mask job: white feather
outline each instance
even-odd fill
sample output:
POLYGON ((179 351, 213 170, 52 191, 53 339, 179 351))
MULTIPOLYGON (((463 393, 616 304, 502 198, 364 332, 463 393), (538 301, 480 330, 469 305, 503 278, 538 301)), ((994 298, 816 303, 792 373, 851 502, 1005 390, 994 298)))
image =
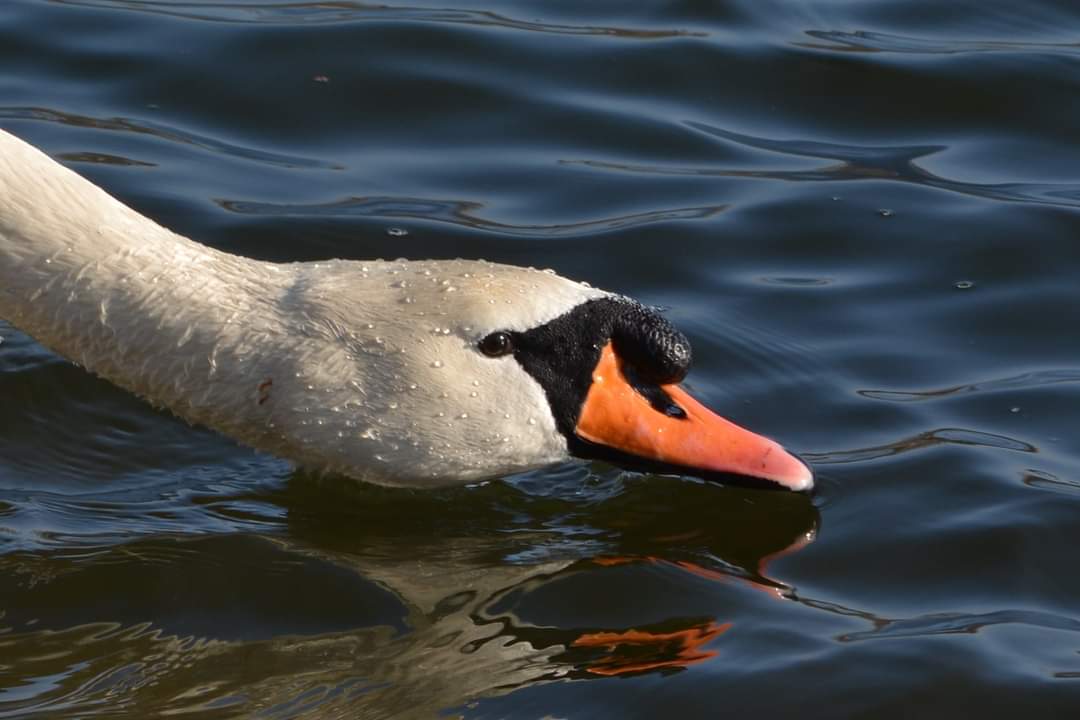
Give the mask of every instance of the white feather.
POLYGON ((473 481, 566 459, 567 451, 541 387, 510 357, 490 359, 476 350, 476 342, 490 332, 533 328, 605 293, 546 272, 478 261, 335 261, 278 265, 230 255, 191 241, 154 223, 16 137, 0 130, 0 315, 71 360, 189 421, 209 426, 252 446, 310 466, 384 484, 419 486, 473 481))

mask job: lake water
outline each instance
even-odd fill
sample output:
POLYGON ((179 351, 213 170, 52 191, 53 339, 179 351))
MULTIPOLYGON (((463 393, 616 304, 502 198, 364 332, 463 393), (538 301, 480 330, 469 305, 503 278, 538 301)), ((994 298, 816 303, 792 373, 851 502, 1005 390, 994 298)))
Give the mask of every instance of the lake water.
POLYGON ((0 717, 347 717, 354 718, 1074 717, 1080 705, 1080 434, 1080 5, 1066 0, 963 0, 567 2, 412 0, 407 5, 271 0, 6 0, 0 4, 0 126, 26 138, 157 221, 217 248, 265 259, 473 257, 543 267, 665 307, 696 347, 690 384, 710 406, 798 451, 814 465, 820 485, 812 497, 629 473, 601 464, 572 464, 470 488, 401 493, 315 478, 155 411, 0 324, 0 717))

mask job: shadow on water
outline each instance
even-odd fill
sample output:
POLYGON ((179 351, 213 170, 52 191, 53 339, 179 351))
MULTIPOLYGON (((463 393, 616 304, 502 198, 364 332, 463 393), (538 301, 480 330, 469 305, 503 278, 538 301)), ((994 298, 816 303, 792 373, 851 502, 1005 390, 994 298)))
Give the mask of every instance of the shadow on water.
POLYGON ((729 595, 750 587, 766 603, 791 596, 791 588, 769 574, 769 562, 811 543, 819 521, 817 509, 804 495, 756 492, 572 466, 559 473, 527 475, 502 483, 426 493, 383 489, 296 474, 286 483, 232 494, 228 501, 279 523, 276 532, 194 536, 153 535, 122 544, 0 556, 1 572, 14 580, 0 588, 4 633, 0 709, 9 713, 90 710, 105 703, 116 713, 197 711, 208 717, 254 713, 283 718, 303 709, 327 716, 358 708, 383 716, 423 717, 538 682, 675 672, 716 658, 727 630, 740 621, 715 612, 729 595), (590 610, 589 600, 636 588, 638 597, 616 609, 590 610), (657 573, 687 595, 681 602, 654 597, 657 573))

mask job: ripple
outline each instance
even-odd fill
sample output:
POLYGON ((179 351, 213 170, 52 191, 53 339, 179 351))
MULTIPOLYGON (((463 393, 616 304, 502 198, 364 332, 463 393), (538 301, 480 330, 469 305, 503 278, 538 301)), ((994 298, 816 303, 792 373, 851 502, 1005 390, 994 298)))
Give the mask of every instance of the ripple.
POLYGON ((851 450, 820 453, 805 453, 806 458, 816 464, 842 464, 862 462, 942 445, 960 445, 995 448, 1027 453, 1038 453, 1038 448, 1032 444, 1001 435, 960 428, 942 428, 906 438, 887 444, 851 450))
POLYGON ((1055 475, 1047 472, 1033 469, 1027 469, 1022 474, 1022 482, 1029 487, 1060 492, 1073 493, 1080 493, 1080 481, 1068 480, 1062 479, 1055 475))
POLYGON ((746 147, 790 156, 831 160, 837 163, 816 168, 788 170, 766 169, 742 169, 639 164, 585 159, 565 160, 566 164, 579 164, 599 169, 639 174, 764 179, 792 182, 826 182, 868 180, 884 180, 917 185, 990 200, 1070 207, 1080 207, 1080 183, 979 183, 954 180, 938 175, 918 165, 915 160, 947 151, 948 145, 881 146, 849 145, 807 140, 782 140, 745 134, 694 121, 686 121, 685 125, 697 131, 746 147))
POLYGON ((14 328, 4 321, 0 319, 0 374, 18 374, 47 365, 54 364, 61 365, 68 364, 63 359, 47 350, 37 343, 29 336, 14 328))
POLYGON ((217 203, 224 209, 240 214, 279 217, 355 217, 410 218, 435 221, 508 235, 531 237, 573 237, 678 220, 696 220, 709 218, 723 211, 728 206, 720 205, 656 210, 580 222, 544 225, 536 224, 511 224, 480 217, 478 212, 486 206, 482 202, 400 197, 351 197, 325 203, 303 204, 280 204, 218 199, 217 203))
POLYGON ((425 23, 460 24, 482 27, 494 27, 520 31, 566 35, 584 35, 639 40, 667 39, 688 36, 705 36, 705 32, 674 29, 653 29, 549 23, 518 19, 491 11, 448 8, 431 8, 362 3, 339 0, 332 2, 200 3, 145 0, 55 0, 61 4, 110 10, 147 13, 210 22, 251 24, 309 25, 354 23, 366 21, 401 21, 425 23))
POLYGON ((190 536, 249 532, 274 533, 284 529, 285 513, 273 500, 274 481, 259 486, 254 479, 223 479, 223 468, 181 473, 152 482, 147 471, 141 475, 142 486, 135 489, 105 489, 82 496, 62 495, 42 490, 28 491, 0 490, 0 507, 4 508, 4 534, 0 539, 2 553, 59 548, 91 548, 111 546, 145 536, 190 536), (213 481, 207 482, 205 475, 217 476, 213 481))
POLYGON ((869 390, 857 390, 858 394, 864 397, 892 402, 920 402, 947 398, 958 395, 972 393, 988 393, 1008 390, 1027 389, 1052 385, 1080 382, 1080 370, 1072 369, 1056 369, 1030 372, 999 379, 957 385, 944 388, 915 391, 869 390))
POLYGON ((104 153, 82 152, 72 152, 68 153, 60 153, 55 156, 57 159, 74 163, 88 163, 105 165, 151 167, 158 167, 157 163, 146 162, 120 156, 104 153))
POLYGON ((765 284, 802 289, 805 288, 827 286, 834 284, 837 281, 832 277, 806 277, 784 276, 761 276, 757 279, 765 284))
POLYGON ((1080 43, 1050 43, 985 40, 945 40, 921 38, 869 31, 837 31, 807 30, 806 35, 825 42, 795 42, 795 46, 818 50, 838 52, 889 53, 947 55, 973 53, 1016 52, 1066 54, 1071 55, 1080 54, 1080 43))
POLYGON ((934 613, 907 619, 893 620, 876 619, 875 628, 871 630, 845 634, 837 638, 841 642, 851 642, 876 639, 907 638, 954 634, 975 634, 984 628, 999 625, 1014 624, 1072 632, 1080 632, 1080 620, 1040 611, 1022 610, 1002 610, 988 613, 934 613))
MULTIPOLYGON (((151 121, 119 117, 101 118, 64 112, 47 108, 0 106, 0 119, 32 120, 57 123, 72 126, 148 135, 170 142, 197 147, 214 153, 259 163, 287 168, 317 168, 339 170, 341 165, 303 157, 271 152, 229 143, 210 137, 193 133, 168 125, 151 121)), ((124 158, 120 164, 154 165, 124 158)), ((97 155, 98 160, 90 160, 100 162, 111 156, 97 155)), ((84 156, 78 160, 87 161, 84 156)))

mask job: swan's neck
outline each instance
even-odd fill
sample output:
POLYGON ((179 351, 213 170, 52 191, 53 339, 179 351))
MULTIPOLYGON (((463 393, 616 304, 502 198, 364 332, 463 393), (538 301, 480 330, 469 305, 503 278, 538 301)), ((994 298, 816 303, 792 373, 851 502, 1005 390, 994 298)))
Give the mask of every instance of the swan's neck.
POLYGON ((267 308, 282 269, 215 251, 169 231, 117 201, 102 190, 20 140, 0 131, 0 315, 53 349, 98 374, 161 405, 167 405, 193 420, 207 421, 191 408, 202 400, 187 393, 194 379, 212 395, 217 363, 242 353, 251 332, 272 332, 273 313, 267 308), (221 332, 231 324, 236 332, 221 332))
POLYGON ((513 358, 491 359, 476 351, 476 342, 493 329, 527 330, 541 325, 604 293, 543 272, 473 261, 348 263, 275 265, 232 256, 189 241, 147 219, 22 141, 0 131, 0 316, 95 373, 187 419, 304 464, 393 484, 431 484, 477 479, 566 458, 567 444, 557 429, 544 389, 513 358))

